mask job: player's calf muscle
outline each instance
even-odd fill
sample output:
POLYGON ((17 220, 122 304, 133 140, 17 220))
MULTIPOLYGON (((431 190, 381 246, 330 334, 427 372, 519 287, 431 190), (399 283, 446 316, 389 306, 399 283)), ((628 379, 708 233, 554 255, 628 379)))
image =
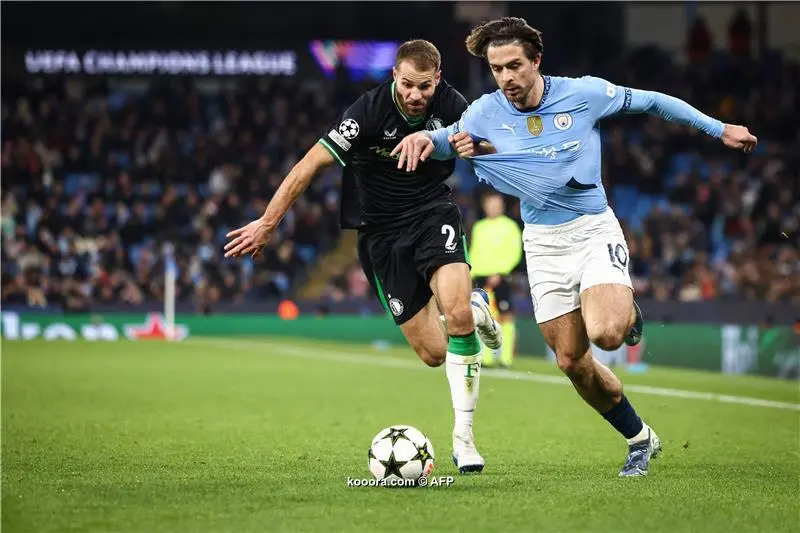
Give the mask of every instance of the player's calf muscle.
POLYGON ((424 347, 416 347, 415 350, 420 358, 427 366, 432 367, 438 367, 442 365, 445 361, 445 356, 440 355, 439 353, 435 353, 428 350, 424 347))
POLYGON ((448 343, 446 337, 439 321, 439 316, 435 300, 432 298, 426 307, 405 323, 400 326, 404 336, 423 362, 428 366, 435 367, 442 365, 445 361, 448 343))
POLYGON ((555 352, 558 367, 570 380, 582 398, 597 411, 604 412, 620 401, 622 390, 621 382, 611 371, 592 356, 580 309, 539 325, 546 341, 555 352))
POLYGON ((446 360, 447 346, 447 341, 445 335, 430 332, 426 335, 406 335, 408 341, 419 357, 426 365, 433 367, 437 367, 443 364, 446 360))
POLYGON ((576 358, 558 357, 558 366, 570 380, 583 399, 592 407, 600 413, 606 412, 619 402, 622 396, 622 385, 619 379, 606 367, 592 356, 591 351, 586 351, 583 356, 576 358))
POLYGON ((436 346, 434 342, 433 345, 422 342, 416 342, 408 339, 412 347, 425 364, 431 367, 436 367, 440 366, 444 363, 446 358, 447 344, 443 343, 441 347, 436 346))
POLYGON ((604 400, 594 407, 600 412, 604 412, 620 401, 622 397, 623 389, 621 380, 604 364, 593 357, 591 358, 594 368, 595 381, 599 390, 603 391, 604 400))

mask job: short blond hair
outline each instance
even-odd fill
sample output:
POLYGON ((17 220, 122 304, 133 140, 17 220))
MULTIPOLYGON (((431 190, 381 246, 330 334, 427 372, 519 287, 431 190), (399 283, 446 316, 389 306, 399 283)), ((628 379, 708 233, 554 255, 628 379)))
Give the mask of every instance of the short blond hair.
POLYGON ((410 61, 416 69, 425 71, 433 69, 439 71, 441 67, 441 56, 436 46, 426 40, 417 39, 405 42, 398 49, 396 53, 395 67, 399 67, 400 63, 404 61, 410 61))

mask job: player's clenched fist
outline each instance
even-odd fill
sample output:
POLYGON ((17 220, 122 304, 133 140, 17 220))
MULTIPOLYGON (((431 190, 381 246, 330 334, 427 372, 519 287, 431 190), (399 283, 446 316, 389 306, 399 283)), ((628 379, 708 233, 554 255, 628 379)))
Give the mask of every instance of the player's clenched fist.
POLYGON ((401 169, 405 165, 408 172, 416 170, 418 163, 427 159, 434 150, 434 144, 426 132, 418 132, 405 137, 394 149, 391 153, 392 158, 399 153, 397 169, 401 169))
POLYGON ((758 138, 749 132, 748 128, 740 125, 725 124, 722 138, 722 142, 727 146, 734 149, 741 149, 746 153, 752 152, 758 143, 758 138))
POLYGON ((242 256, 247 255, 257 256, 269 240, 273 231, 267 223, 261 217, 242 227, 228 233, 226 237, 231 240, 224 246, 225 254, 225 258, 242 256))
POLYGON ((471 137, 467 132, 462 131, 454 135, 450 135, 448 138, 448 142, 454 147, 459 157, 465 158, 474 156, 478 154, 475 143, 471 137))

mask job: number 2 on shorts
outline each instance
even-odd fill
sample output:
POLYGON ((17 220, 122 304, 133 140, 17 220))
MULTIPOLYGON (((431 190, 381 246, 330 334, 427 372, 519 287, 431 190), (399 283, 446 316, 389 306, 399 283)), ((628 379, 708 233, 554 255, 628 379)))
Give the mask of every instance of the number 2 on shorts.
POLYGON ((447 224, 443 224, 441 230, 442 235, 447 235, 447 239, 444 247, 448 250, 453 250, 456 246, 456 232, 452 225, 447 224))

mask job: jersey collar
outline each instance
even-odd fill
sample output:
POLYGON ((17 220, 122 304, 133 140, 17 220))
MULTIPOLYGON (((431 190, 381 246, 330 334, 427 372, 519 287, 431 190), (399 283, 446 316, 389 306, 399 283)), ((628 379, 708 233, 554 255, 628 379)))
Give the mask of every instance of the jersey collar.
POLYGON ((537 111, 545 102, 549 94, 551 87, 551 79, 549 75, 543 75, 543 82, 544 84, 543 93, 539 103, 535 106, 530 107, 521 109, 516 108, 503 94, 503 96, 506 100, 511 108, 521 114, 525 114, 537 111))
POLYGON ((409 126, 415 127, 422 123, 425 119, 425 115, 421 116, 423 117, 415 118, 409 117, 403 110, 399 104, 396 98, 395 85, 396 81, 392 81, 390 88, 392 100, 397 110, 409 126))

